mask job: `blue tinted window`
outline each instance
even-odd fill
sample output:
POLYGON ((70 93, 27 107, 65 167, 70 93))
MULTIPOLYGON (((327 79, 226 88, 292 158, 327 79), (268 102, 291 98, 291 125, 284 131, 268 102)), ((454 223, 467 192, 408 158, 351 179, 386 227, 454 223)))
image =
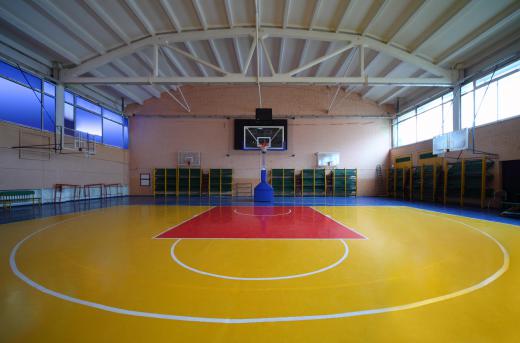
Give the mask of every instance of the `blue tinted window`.
POLYGON ((76 105, 83 108, 95 113, 101 114, 101 107, 81 97, 77 96, 76 97, 76 105))
POLYGON ((75 118, 75 122, 76 130, 84 132, 93 135, 98 136, 95 141, 99 142, 101 141, 102 131, 102 118, 99 116, 86 111, 79 108, 76 108, 75 118))
POLYGON ((120 147, 122 148, 124 146, 123 135, 123 126, 119 124, 103 118, 103 143, 109 145, 120 147))
POLYGON ((65 104, 64 111, 64 124, 65 128, 73 129, 75 128, 74 121, 74 108, 73 106, 69 104, 65 104))
POLYGON ((32 90, 28 88, 2 78, 0 78, 0 119, 11 122, 40 129, 41 127, 41 105, 39 97, 39 93, 35 94, 32 90))
POLYGON ((123 135, 123 147, 126 149, 128 149, 129 142, 128 131, 128 119, 126 118, 124 118, 123 135))
POLYGON ((0 75, 2 75, 13 80, 15 80, 25 85, 30 86, 35 89, 41 90, 41 79, 27 72, 23 72, 19 69, 4 62, 0 61, 0 75))
POLYGON ((123 120, 122 116, 121 115, 108 110, 105 108, 103 108, 103 115, 104 117, 116 122, 122 124, 123 120))
POLYGON ((50 82, 44 81, 44 92, 49 95, 54 96, 55 96, 55 92, 56 86, 50 82))
POLYGON ((43 116, 43 129, 52 132, 56 131, 55 130, 55 98, 45 95, 44 98, 44 110, 42 114, 43 116))
POLYGON ((73 93, 71 93, 67 91, 65 91, 64 94, 64 101, 71 104, 74 104, 74 97, 73 93))

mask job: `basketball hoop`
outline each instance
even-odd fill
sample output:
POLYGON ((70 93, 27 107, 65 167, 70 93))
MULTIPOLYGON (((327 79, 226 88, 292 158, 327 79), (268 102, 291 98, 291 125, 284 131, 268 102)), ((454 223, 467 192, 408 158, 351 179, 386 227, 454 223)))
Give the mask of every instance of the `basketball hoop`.
POLYGON ((268 148, 269 146, 268 147, 268 142, 266 141, 261 143, 260 143, 259 147, 262 153, 263 154, 267 153, 268 148))

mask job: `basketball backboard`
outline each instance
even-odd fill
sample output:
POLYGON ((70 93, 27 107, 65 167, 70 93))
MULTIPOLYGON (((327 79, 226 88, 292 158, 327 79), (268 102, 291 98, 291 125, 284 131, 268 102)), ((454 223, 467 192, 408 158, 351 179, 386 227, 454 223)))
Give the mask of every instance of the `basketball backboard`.
POLYGON ((267 142, 268 150, 285 150, 285 143, 284 126, 244 126, 244 133, 243 150, 260 150, 260 145, 267 142))

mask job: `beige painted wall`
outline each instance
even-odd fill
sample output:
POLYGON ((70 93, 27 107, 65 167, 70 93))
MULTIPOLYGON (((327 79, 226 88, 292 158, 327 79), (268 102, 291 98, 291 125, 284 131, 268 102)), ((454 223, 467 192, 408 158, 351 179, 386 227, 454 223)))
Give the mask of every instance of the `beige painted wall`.
POLYGON ((20 145, 20 134, 22 144, 42 143, 47 140, 41 137, 43 132, 6 123, 0 121, 0 189, 38 189, 51 188, 57 183, 83 184, 96 183, 117 183, 128 184, 128 151, 101 145, 97 145, 97 154, 87 158, 83 154, 65 155, 50 153, 20 151, 9 147, 20 145))
MULTIPOLYGON (((182 86, 182 91, 191 108, 189 114, 181 107, 166 93, 162 93, 159 99, 151 98, 142 105, 134 104, 129 105, 125 111, 129 115, 134 113, 145 114, 159 114, 163 115, 176 114, 205 115, 254 115, 255 109, 259 104, 257 87, 252 85, 222 86, 214 85, 210 86, 182 86)), ((314 115, 327 114, 327 110, 336 91, 337 87, 315 86, 262 86, 261 90, 262 98, 262 107, 273 108, 273 115, 314 115)), ((329 115, 377 115, 394 113, 394 108, 388 104, 381 107, 370 101, 364 100, 356 93, 348 94, 342 89, 338 94, 329 115)), ((180 98, 179 92, 172 92, 172 94, 180 98)))
MULTIPOLYGON (((260 153, 233 150, 233 119, 226 119, 224 115, 248 114, 253 116, 257 101, 256 87, 221 87, 211 90, 207 87, 183 87, 184 94, 190 102, 193 116, 213 114, 223 117, 214 119, 201 119, 175 118, 175 114, 184 114, 174 102, 163 94, 161 98, 149 100, 141 107, 132 106, 127 109, 127 114, 138 113, 130 119, 130 194, 152 194, 152 187, 139 187, 139 173, 151 173, 154 167, 176 167, 177 152, 182 151, 194 151, 202 153, 202 168, 233 168, 235 181, 256 183, 259 177, 260 153)), ((375 195, 375 169, 378 164, 386 164, 391 143, 390 120, 382 118, 353 118, 300 118, 288 122, 288 150, 283 152, 269 152, 268 157, 268 168, 311 168, 316 166, 315 152, 340 152, 341 167, 359 168, 359 195, 375 195)), ((274 114, 313 115, 323 114, 335 90, 324 87, 269 87, 267 92, 264 86, 262 93, 265 107, 272 107, 274 114)), ((347 99, 339 99, 335 114, 351 114, 374 115, 384 113, 388 108, 383 109, 372 103, 361 100, 358 95, 354 94, 347 99)))
MULTIPOLYGON (((516 117, 511 119, 478 127, 475 130, 475 144, 476 150, 498 154, 498 161, 502 161, 520 159, 520 117, 516 117)), ((413 153, 414 165, 417 165, 418 156, 417 152, 426 151, 431 151, 432 147, 432 140, 429 140, 397 148, 390 151, 391 162, 398 156, 413 153)), ((501 189, 500 163, 495 163, 493 170, 494 178, 493 186, 495 190, 501 189)), ((482 154, 473 154, 470 152, 463 152, 460 158, 482 157, 482 154)), ((458 157, 461 152, 451 152, 446 155, 451 160, 458 157)))

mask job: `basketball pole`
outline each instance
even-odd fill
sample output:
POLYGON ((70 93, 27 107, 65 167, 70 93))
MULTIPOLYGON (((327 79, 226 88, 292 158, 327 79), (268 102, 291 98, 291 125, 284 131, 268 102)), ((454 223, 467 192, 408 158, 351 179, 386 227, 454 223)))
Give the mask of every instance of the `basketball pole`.
POLYGON ((273 189, 271 185, 267 183, 266 156, 268 148, 266 143, 262 143, 259 147, 260 147, 262 160, 261 171, 260 177, 261 175, 260 183, 255 187, 254 192, 254 202, 274 202, 274 193, 273 189))

